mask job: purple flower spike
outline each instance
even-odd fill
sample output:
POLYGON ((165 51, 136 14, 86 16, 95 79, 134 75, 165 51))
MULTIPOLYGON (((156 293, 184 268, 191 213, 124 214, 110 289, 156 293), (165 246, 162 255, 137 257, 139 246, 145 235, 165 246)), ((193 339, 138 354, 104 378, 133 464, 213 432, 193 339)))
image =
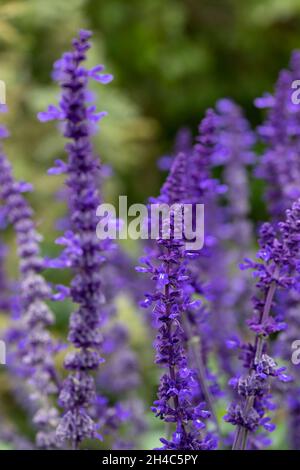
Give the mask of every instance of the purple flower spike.
MULTIPOLYGON (((269 213, 274 221, 282 220, 285 212, 300 195, 300 162, 299 158, 300 142, 300 111, 299 104, 294 104, 292 98, 293 89, 292 84, 294 80, 298 80, 300 75, 300 51, 295 50, 292 54, 289 69, 281 72, 275 88, 274 96, 257 100, 255 105, 267 108, 267 114, 264 124, 259 128, 259 132, 266 145, 257 172, 257 176, 263 179, 266 183, 265 197, 269 213)), ((274 345, 274 353, 285 360, 290 360, 290 354, 291 344, 299 338, 300 321, 298 313, 300 298, 299 287, 297 291, 281 292, 276 307, 276 314, 286 327, 274 345)), ((287 399, 290 425, 289 432, 290 443, 293 448, 300 448, 300 407, 296 405, 299 401, 299 368, 294 368, 295 381, 283 390, 285 399, 288 393, 287 399)))
POLYGON ((263 125, 258 128, 259 135, 267 145, 262 157, 261 162, 256 171, 257 176, 265 180, 267 184, 266 199, 270 213, 274 220, 280 220, 284 215, 284 211, 291 206, 294 201, 299 198, 300 194, 299 184, 300 178, 300 166, 298 157, 300 145, 299 137, 300 133, 300 116, 299 105, 292 103, 292 95, 293 91, 292 84, 294 80, 298 80, 300 75, 299 51, 293 51, 289 69, 281 71, 277 82, 275 88, 274 96, 261 98, 255 102, 256 106, 267 108, 267 116, 263 125))
MULTIPOLYGON (((148 303, 153 305, 153 311, 158 329, 155 345, 156 351, 156 363, 166 371, 161 377, 157 400, 154 403, 152 409, 156 416, 168 423, 174 423, 175 431, 169 439, 162 438, 163 449, 171 450, 176 449, 185 450, 212 449, 216 447, 216 440, 210 434, 204 435, 203 431, 205 427, 204 422, 211 414, 205 409, 206 404, 195 403, 194 391, 198 386, 196 372, 189 367, 186 346, 186 338, 184 328, 184 317, 191 304, 191 299, 186 290, 189 286, 190 280, 185 261, 184 241, 176 239, 174 220, 171 215, 171 239, 158 238, 156 247, 149 257, 144 257, 142 261, 146 265, 141 269, 150 273, 152 279, 156 284, 156 291, 147 295, 148 303)), ((179 211, 186 195, 187 181, 187 154, 179 153, 174 161, 169 175, 157 199, 158 203, 177 204, 179 211)))
POLYGON ((267 340, 271 334, 283 330, 284 326, 280 320, 272 315, 276 302, 276 294, 278 289, 289 291, 295 287, 295 277, 299 268, 300 240, 300 199, 292 205, 292 209, 286 211, 286 220, 274 227, 269 224, 263 224, 260 233, 260 249, 257 256, 261 262, 254 262, 249 266, 255 270, 258 280, 256 284, 258 295, 253 298, 254 308, 254 315, 248 323, 250 328, 256 333, 254 344, 241 346, 241 357, 244 362, 244 366, 249 372, 245 375, 231 380, 231 384, 240 398, 239 402, 232 403, 224 419, 237 427, 233 449, 247 449, 248 436, 262 427, 270 433, 275 429, 266 413, 274 407, 270 399, 271 378, 276 379, 284 383, 292 379, 282 372, 286 369, 278 367, 275 361, 268 355, 267 350, 268 345, 267 340))
MULTIPOLYGON (((4 313, 9 313, 10 311, 11 303, 9 297, 10 291, 10 287, 9 282, 6 275, 5 262, 7 253, 7 249, 5 245, 0 241, 0 311, 4 313)), ((3 217, 2 212, 0 207, 0 229, 2 229, 4 225, 3 217)))
MULTIPOLYGON (((102 74, 103 66, 98 66, 89 71, 82 65, 86 58, 86 54, 90 46, 88 40, 91 36, 91 32, 82 30, 73 41, 73 51, 64 54, 54 65, 53 77, 60 85, 62 92, 58 107, 49 106, 47 113, 40 113, 39 117, 42 121, 56 119, 62 122, 62 133, 70 141, 64 146, 69 159, 66 164, 60 161, 56 161, 56 168, 51 173, 65 173, 68 190, 69 214, 69 230, 56 242, 66 246, 60 257, 52 266, 57 267, 70 267, 75 275, 71 281, 70 294, 72 301, 78 305, 78 309, 71 315, 68 339, 76 348, 75 352, 68 354, 65 360, 65 368, 71 373, 63 384, 59 399, 61 405, 65 411, 57 430, 58 436, 64 441, 69 441, 75 449, 85 438, 98 438, 97 427, 89 412, 89 408, 94 404, 96 396, 94 377, 89 374, 96 370, 103 360, 100 356, 99 350, 102 340, 100 329, 104 299, 100 272, 104 261, 103 248, 96 236, 96 210, 101 201, 98 191, 100 176, 100 165, 94 156, 91 141, 91 136, 94 125, 104 114, 95 112, 95 106, 87 106, 88 85, 90 78, 105 84, 112 80, 112 76, 102 74)), ((57 298, 69 293, 60 286, 57 298)))
POLYGON ((231 237, 242 250, 248 249, 251 242, 251 225, 247 218, 250 210, 249 205, 249 195, 248 186, 247 165, 253 164, 255 160, 255 155, 252 149, 255 142, 255 138, 254 134, 250 129, 249 123, 243 115, 241 108, 232 101, 228 99, 222 99, 217 102, 216 108, 218 115, 219 136, 216 151, 213 157, 213 164, 224 164, 224 182, 228 189, 226 195, 229 203, 226 215, 231 221, 231 226, 228 230, 227 237, 231 237))
POLYGON ((26 379, 29 386, 29 392, 31 397, 37 405, 37 412, 32 420, 39 430, 36 437, 37 447, 49 449, 58 446, 54 429, 57 424, 58 416, 57 409, 51 404, 51 395, 58 393, 58 383, 53 360, 55 348, 47 328, 54 323, 54 317, 46 303, 51 297, 51 290, 42 275, 43 261, 40 255, 40 245, 41 237, 37 231, 33 218, 33 211, 24 197, 23 193, 27 186, 15 180, 12 174, 12 169, 1 148, 0 159, 0 197, 5 205, 7 221, 13 225, 16 234, 19 259, 20 282, 20 299, 21 315, 12 331, 16 333, 18 350, 15 354, 13 368, 22 372, 26 379))

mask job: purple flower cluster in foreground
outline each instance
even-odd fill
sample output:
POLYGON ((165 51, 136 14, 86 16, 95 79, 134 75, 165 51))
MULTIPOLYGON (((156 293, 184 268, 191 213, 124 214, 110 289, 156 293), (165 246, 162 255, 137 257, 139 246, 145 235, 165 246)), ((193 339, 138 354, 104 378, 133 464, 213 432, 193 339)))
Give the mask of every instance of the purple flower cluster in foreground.
MULTIPOLYGON (((90 69, 85 66, 91 33, 82 29, 73 41, 71 50, 54 63, 53 78, 61 90, 58 105, 51 105, 37 116, 41 122, 58 121, 61 134, 67 141, 64 148, 66 159, 57 160, 49 175, 64 175, 64 185, 59 194, 68 207, 61 227, 64 232, 55 242, 64 248, 57 258, 43 257, 41 249, 42 237, 37 231, 34 213, 25 194, 32 189, 29 184, 17 180, 1 145, 0 152, 0 228, 4 233, 11 226, 15 234, 19 273, 11 280, 11 270, 7 270, 11 248, 4 235, 0 242, 0 309, 7 327, 5 335, 9 347, 7 372, 13 398, 32 421, 37 435, 34 443, 13 426, 0 430, 0 439, 17 449, 46 448, 84 449, 91 444, 97 448, 128 449, 142 447, 147 428, 145 406, 152 409, 152 420, 158 419, 161 448, 165 450, 263 449, 272 444, 271 436, 279 412, 289 422, 288 447, 300 449, 300 368, 287 366, 291 359, 291 347, 300 330, 300 111, 291 98, 293 80, 300 79, 300 52, 293 53, 289 70, 281 71, 274 93, 255 100, 256 107, 267 109, 263 124, 253 131, 241 108, 229 98, 221 99, 204 114, 194 140, 191 130, 183 128, 178 132, 173 150, 159 160, 159 168, 168 174, 158 196, 149 198, 148 204, 166 204, 172 209, 158 220, 158 228, 150 218, 143 222, 158 230, 157 239, 144 241, 139 266, 123 246, 109 239, 99 240, 96 233, 98 207, 104 200, 104 167, 95 154, 92 139, 105 112, 97 112, 89 86, 91 79, 103 85, 113 80, 101 64, 90 69), (204 205, 204 247, 196 250, 187 249, 187 233, 182 237, 176 222, 196 213, 198 203, 204 205), (257 228, 251 218, 251 178, 261 178, 265 184, 264 197, 269 220, 257 228), (55 316, 50 308, 51 304, 71 310, 66 345, 60 345, 53 330, 55 316), (70 283, 54 285, 47 281, 49 274, 63 269, 70 283), (154 364, 149 364, 149 348, 153 339, 154 364), (260 141, 261 155, 255 153, 256 141, 260 141), (138 335, 132 327, 133 321, 139 325, 138 335), (140 307, 152 312, 143 316, 140 307), (141 331, 143 345, 139 345, 141 331)), ((0 125, 0 140, 8 137, 7 127, 0 125)), ((136 254, 142 247, 136 242, 136 254)))
POLYGON ((286 328, 286 324, 281 319, 271 315, 275 300, 275 296, 277 288, 290 289, 295 288, 299 264, 299 257, 300 239, 299 235, 300 219, 300 200, 293 204, 292 210, 287 210, 285 222, 279 223, 277 230, 269 224, 264 224, 261 228, 259 241, 260 249, 257 255, 261 262, 254 262, 248 259, 243 267, 254 269, 255 274, 258 278, 257 286, 258 294, 253 298, 254 316, 247 321, 249 327, 255 334, 255 340, 253 344, 239 345, 242 351, 243 366, 249 369, 248 374, 232 379, 231 384, 241 398, 239 402, 231 405, 225 419, 238 427, 234 444, 234 449, 245 449, 247 444, 247 433, 255 431, 261 426, 271 432, 274 428, 265 412, 273 409, 270 391, 270 378, 276 378, 283 382, 288 382, 292 379, 285 372, 286 367, 278 367, 273 358, 268 354, 266 341, 272 334, 277 333, 286 328))
MULTIPOLYGON (((176 428, 170 439, 161 438, 163 449, 182 449, 189 450, 204 449, 208 450, 216 447, 216 441, 214 437, 204 431, 205 427, 204 421, 210 416, 206 403, 195 400, 194 391, 197 385, 196 371, 189 367, 185 345, 185 333, 181 316, 190 309, 195 307, 194 302, 188 292, 190 281, 185 260, 184 242, 176 237, 176 228, 174 224, 175 213, 172 213, 173 223, 171 223, 171 239, 165 239, 163 233, 165 229, 163 221, 161 228, 161 235, 157 242, 157 248, 152 255, 141 260, 147 265, 137 269, 143 272, 149 272, 156 285, 156 291, 147 295, 147 305, 153 304, 158 330, 155 344, 156 348, 156 363, 165 369, 165 373, 161 377, 157 400, 152 408, 156 415, 168 423, 176 423, 176 428)), ((187 160, 185 153, 179 153, 175 159, 166 182, 162 188, 158 201, 170 204, 178 203, 177 211, 182 211, 181 201, 183 201, 186 193, 187 160)))

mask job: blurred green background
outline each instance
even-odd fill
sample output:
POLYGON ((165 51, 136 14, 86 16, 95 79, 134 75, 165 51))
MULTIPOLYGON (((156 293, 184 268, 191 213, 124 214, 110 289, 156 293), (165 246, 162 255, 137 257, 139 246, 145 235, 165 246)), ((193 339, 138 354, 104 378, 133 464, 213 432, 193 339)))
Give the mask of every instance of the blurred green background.
POLYGON ((181 126, 189 126, 194 131, 206 108, 213 105, 219 97, 230 96, 243 106, 253 125, 259 121, 261 115, 252 105, 254 98, 266 90, 271 90, 280 68, 286 66, 291 50, 300 46, 300 0, 108 0, 28 0, 10 1, 0 0, 0 78, 7 83, 7 99, 10 110, 8 121, 13 137, 8 146, 18 175, 34 182, 39 196, 36 201, 37 209, 45 206, 45 199, 50 197, 57 182, 45 176, 45 170, 61 152, 63 144, 59 139, 53 125, 37 124, 36 113, 56 98, 57 88, 51 84, 50 74, 53 62, 69 45, 74 34, 80 26, 94 31, 94 46, 90 58, 91 64, 105 63, 108 71, 114 74, 115 81, 107 87, 97 86, 98 107, 109 111, 109 117, 102 122, 102 130, 96 139, 97 150, 101 153, 103 160, 112 164, 116 173, 113 186, 108 188, 108 198, 123 192, 134 202, 143 200, 151 194, 157 193, 162 179, 155 165, 157 157, 169 151, 176 132, 181 126))
MULTIPOLYGON (((0 0, 0 79, 6 82, 9 113, 3 117, 11 132, 12 138, 5 143, 5 148, 14 166, 16 177, 32 182, 36 191, 30 196, 42 232, 45 237, 44 249, 48 256, 55 253, 55 220, 65 211, 56 194, 61 185, 61 178, 47 176, 46 172, 54 160, 63 156, 63 142, 53 124, 39 124, 36 118, 37 112, 56 100, 58 92, 50 77, 53 62, 69 47, 71 39, 79 28, 88 28, 94 32, 93 48, 89 56, 90 65, 104 63, 108 72, 113 73, 115 80, 108 86, 94 85, 99 110, 107 110, 110 115, 102 121, 101 131, 95 138, 95 146, 103 161, 113 166, 115 176, 106 183, 106 201, 114 202, 119 194, 127 194, 130 202, 141 202, 151 195, 157 195, 163 176, 157 168, 157 158, 171 150, 177 130, 183 126, 189 126, 194 133, 206 108, 214 105, 218 98, 230 96, 243 106, 249 119, 254 126, 262 119, 261 113, 254 108, 253 99, 266 91, 271 91, 280 69, 287 66, 291 50, 300 47, 300 0, 50 0, 0 0)), ((256 184, 253 188, 252 214, 255 220, 261 219, 265 213, 261 201, 261 186, 256 184)), ((135 348, 143 350, 146 333, 141 322, 135 317, 132 340, 135 348)), ((127 319, 133 314, 127 300, 121 299, 121 313, 127 319)), ((58 328, 67 321, 68 310, 58 306, 58 328)), ((146 388, 154 371, 145 370, 146 388)), ((9 262, 12 275, 16 270, 15 263, 9 262)), ((150 339, 148 351, 143 354, 152 356, 150 339)), ((55 274, 56 281, 65 275, 55 274)), ((147 391, 150 402, 152 392, 147 391)), ((148 440, 148 447, 155 445, 148 440)), ((10 232, 6 237, 12 239, 10 232)))

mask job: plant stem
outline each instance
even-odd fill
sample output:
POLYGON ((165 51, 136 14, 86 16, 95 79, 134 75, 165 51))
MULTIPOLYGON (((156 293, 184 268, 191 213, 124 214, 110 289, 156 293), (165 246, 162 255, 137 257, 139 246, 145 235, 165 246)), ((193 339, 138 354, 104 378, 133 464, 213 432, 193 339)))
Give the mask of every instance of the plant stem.
POLYGON ((188 321, 184 322, 188 339, 187 344, 194 363, 196 367, 198 383, 203 394, 209 410, 210 411, 218 433, 220 434, 220 430, 216 414, 214 408, 212 397, 206 382, 205 371, 205 367, 202 356, 201 351, 201 340, 200 335, 194 335, 191 330, 191 328, 188 321))
MULTIPOLYGON (((271 308, 277 285, 276 281, 278 277, 279 273, 279 266, 277 266, 274 273, 274 279, 271 283, 267 292, 266 299, 264 306, 263 312, 261 316, 260 323, 266 322, 270 314, 271 308)), ((242 426, 238 426, 236 433, 232 450, 245 450, 247 446, 247 441, 249 432, 246 428, 242 426)), ((261 335, 256 334, 255 347, 254 363, 252 367, 261 360, 265 338, 261 335)), ((243 416, 247 415, 247 414, 253 405, 254 401, 254 397, 249 395, 246 399, 245 404, 243 410, 243 416)), ((252 369, 249 375, 252 375, 256 372, 252 369)))

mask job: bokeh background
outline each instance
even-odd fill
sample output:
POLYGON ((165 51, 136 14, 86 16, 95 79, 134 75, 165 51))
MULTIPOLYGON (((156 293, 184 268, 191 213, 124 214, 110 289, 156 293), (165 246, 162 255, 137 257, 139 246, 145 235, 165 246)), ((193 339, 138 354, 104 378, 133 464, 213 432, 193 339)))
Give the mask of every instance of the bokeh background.
MULTIPOLYGON (((95 138, 95 146, 103 161, 113 167, 113 176, 105 184, 105 197, 108 202, 115 202, 119 194, 127 194, 130 202, 143 202, 151 195, 157 195, 164 176, 157 166, 158 157, 170 153, 178 128, 189 127, 194 134, 206 108, 214 105, 217 99, 228 95, 241 104, 254 127, 261 119, 261 113, 252 106, 254 98, 272 90, 279 70, 287 65, 291 51, 300 47, 300 0, 65 0, 0 0, 0 79, 6 82, 9 112, 4 118, 13 136, 5 144, 6 151, 14 166, 16 177, 32 182, 36 189, 30 196, 41 231, 44 236, 43 251, 50 256, 55 254, 56 219, 64 213, 64 206, 56 195, 62 181, 46 174, 54 159, 63 155, 63 142, 53 124, 39 124, 35 115, 56 99, 58 90, 50 78, 52 64, 69 45, 71 39, 79 28, 88 28, 94 32, 93 45, 89 58, 90 64, 105 63, 106 69, 116 77, 108 87, 97 87, 98 109, 108 111, 109 115, 101 124, 101 131, 95 138)), ((120 296, 118 303, 119 314, 126 322, 130 321, 132 346, 139 353, 142 362, 150 365, 142 368, 143 380, 141 386, 148 407, 155 393, 157 371, 151 367, 152 360, 151 341, 140 313, 134 311, 130 299, 120 296)), ((6 377, 2 367, 0 377, 0 412, 14 421, 30 436, 31 430, 26 420, 26 413, 10 397, 6 377)), ((265 210, 261 197, 263 189, 260 183, 252 182, 252 218, 256 222, 265 218, 265 210)), ((70 305, 54 306, 57 316, 55 334, 64 337, 66 331, 70 305)), ((141 446, 154 447, 161 429, 149 415, 149 429, 141 446)), ((13 235, 10 231, 3 236, 11 248, 8 260, 8 269, 12 278, 16 272, 13 235)), ((54 280, 66 280, 66 274, 57 273, 54 280)), ((280 447, 280 429, 273 446, 280 447)), ((124 248, 134 253, 134 248, 129 244, 124 248)), ((1 326, 5 327, 6 319, 1 317, 1 326)))

